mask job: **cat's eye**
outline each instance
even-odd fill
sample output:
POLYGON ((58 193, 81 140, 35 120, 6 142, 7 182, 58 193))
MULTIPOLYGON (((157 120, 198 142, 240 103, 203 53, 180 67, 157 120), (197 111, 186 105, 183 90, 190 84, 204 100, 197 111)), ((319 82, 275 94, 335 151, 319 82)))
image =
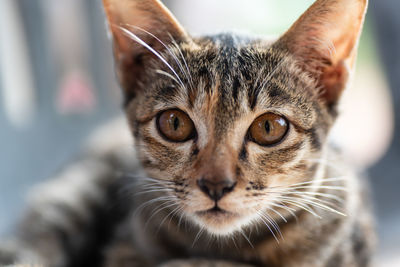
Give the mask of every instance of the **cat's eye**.
POLYGON ((195 128, 193 123, 187 114, 180 110, 176 109, 172 109, 164 111, 158 116, 157 121, 157 126, 160 132, 164 137, 170 141, 177 142, 183 142, 188 140, 194 137, 195 132, 195 128))
POLYGON ((288 130, 288 124, 287 120, 283 117, 279 115, 272 113, 267 113, 258 117, 252 124, 249 130, 250 139, 260 145, 265 146, 273 145, 279 142, 283 139, 286 134, 288 130))

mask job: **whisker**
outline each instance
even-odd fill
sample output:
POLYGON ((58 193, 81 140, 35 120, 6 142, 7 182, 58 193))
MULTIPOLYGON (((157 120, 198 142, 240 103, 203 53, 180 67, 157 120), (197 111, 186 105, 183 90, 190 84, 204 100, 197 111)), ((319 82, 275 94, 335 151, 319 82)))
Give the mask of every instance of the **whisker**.
MULTIPOLYGON (((181 63, 178 59, 174 52, 173 52, 169 46, 168 46, 156 36, 153 34, 140 27, 133 25, 129 25, 129 24, 126 26, 137 29, 149 35, 155 39, 166 48, 168 52, 174 59, 176 63, 177 63, 180 70, 186 77, 189 80, 188 74, 185 72, 181 63)), ((173 39, 171 35, 169 33, 170 38, 172 38, 173 39)))
POLYGON ((348 216, 347 215, 333 208, 321 203, 314 200, 314 201, 309 199, 296 197, 293 198, 289 197, 280 197, 283 199, 292 201, 296 200, 296 201, 300 200, 306 202, 306 203, 311 205, 315 207, 318 207, 325 210, 330 211, 337 214, 344 216, 348 216))
POLYGON ((289 212, 289 214, 291 214, 296 220, 297 222, 298 220, 298 218, 294 212, 295 211, 296 211, 295 209, 288 207, 283 203, 279 201, 282 204, 272 203, 268 204, 275 207, 277 207, 281 208, 289 212))
POLYGON ((134 194, 136 196, 150 193, 157 192, 174 192, 172 191, 174 190, 165 188, 163 189, 155 189, 143 191, 138 192, 134 194))
POLYGON ((178 228, 180 228, 180 226, 185 214, 182 212, 179 218, 178 223, 178 228))
POLYGON ((177 206, 177 207, 167 214, 164 218, 160 223, 158 228, 156 232, 156 236, 158 234, 163 224, 170 215, 175 213, 178 210, 182 208, 179 206, 177 206))
POLYGON ((279 244, 279 241, 274 232, 267 222, 265 220, 262 215, 259 211, 256 211, 256 212, 261 220, 267 227, 271 233, 278 244, 279 244))
POLYGON ((297 196, 302 199, 306 199, 312 201, 319 201, 321 203, 326 205, 335 209, 340 209, 337 205, 328 200, 326 200, 315 197, 308 195, 294 194, 297 196))
POLYGON ((160 184, 141 184, 143 185, 138 185, 139 188, 143 190, 154 189, 172 189, 172 187, 166 186, 164 186, 160 184))
POLYGON ((293 205, 308 212, 314 216, 320 219, 322 219, 322 217, 317 214, 309 207, 307 205, 292 199, 283 199, 284 201, 285 202, 293 205))
POLYGON ((317 186, 329 186, 322 183, 329 182, 342 181, 346 180, 347 176, 339 176, 337 177, 332 177, 326 178, 314 179, 312 178, 308 181, 297 183, 286 185, 288 184, 283 185, 271 186, 266 189, 286 188, 289 187, 301 186, 305 185, 303 186, 311 185, 316 182, 320 182, 322 184, 320 185, 314 185, 317 186))
POLYGON ((161 70, 157 69, 155 72, 159 74, 163 75, 171 79, 179 85, 180 84, 178 80, 172 75, 171 74, 161 70))
POLYGON ((179 81, 180 85, 184 88, 185 88, 184 84, 177 73, 176 72, 173 68, 167 61, 164 57, 163 57, 154 49, 141 39, 138 36, 127 29, 123 27, 119 26, 117 26, 125 35, 129 37, 134 41, 135 41, 144 47, 152 53, 164 63, 173 73, 179 81))
POLYGON ((337 214, 342 216, 347 217, 347 214, 344 213, 338 210, 336 210, 340 208, 335 206, 337 205, 333 205, 332 203, 316 198, 312 198, 308 197, 306 198, 302 198, 311 205, 313 205, 317 207, 319 207, 328 211, 330 211, 337 214), (334 207, 328 206, 330 205, 332 205, 336 207, 334 207))
POLYGON ((151 216, 147 219, 145 225, 144 224, 144 229, 146 229, 148 225, 148 224, 155 215, 164 210, 173 206, 178 205, 176 202, 172 201, 171 202, 167 202, 161 205, 160 206, 162 207, 158 207, 156 211, 153 212, 151 216), (173 202, 172 204, 170 203, 173 202))
POLYGON ((280 213, 273 208, 269 207, 267 209, 272 211, 276 214, 286 223, 287 223, 287 219, 280 213))
POLYGON ((183 207, 179 207, 179 209, 178 209, 173 213, 175 214, 172 214, 169 221, 168 226, 169 227, 173 217, 180 213, 182 213, 183 209, 183 207))
POLYGON ((198 241, 204 230, 204 229, 203 225, 202 228, 201 226, 198 232, 194 239, 193 243, 192 244, 192 249, 197 241, 198 241))
POLYGON ((159 181, 146 180, 142 180, 137 182, 138 185, 143 187, 146 186, 171 186, 175 184, 173 182, 159 181))
POLYGON ((326 193, 314 192, 303 191, 290 190, 285 192, 285 194, 291 194, 302 195, 319 196, 335 200, 341 203, 345 202, 339 197, 335 195, 326 193))
POLYGON ((160 185, 168 184, 173 185, 174 183, 175 182, 165 179, 166 180, 160 179, 156 179, 148 177, 141 177, 139 181, 147 184, 151 184, 150 182, 157 184, 162 184, 160 185))
POLYGON ((296 186, 303 185, 312 184, 316 182, 322 182, 320 183, 327 182, 342 181, 346 179, 348 177, 346 176, 339 176, 341 177, 336 177, 321 179, 316 179, 304 182, 292 184, 289 186, 296 186))
POLYGON ((283 240, 283 236, 280 230, 279 226, 274 219, 269 216, 266 212, 261 212, 262 216, 269 222, 270 222, 270 223, 275 230, 277 234, 278 233, 283 240))
POLYGON ((237 245, 235 240, 235 236, 233 235, 231 235, 231 239, 233 243, 237 250, 239 250, 238 246, 237 245))
POLYGON ((344 187, 340 186, 328 186, 323 185, 319 186, 299 186, 293 187, 287 186, 290 187, 292 189, 326 189, 335 190, 344 191, 348 191, 348 189, 344 187))
POLYGON ((138 206, 133 214, 133 215, 137 215, 141 210, 150 205, 160 201, 172 201, 175 199, 171 196, 162 196, 154 199, 151 199, 147 201, 142 203, 139 207, 138 206))
POLYGON ((189 75, 191 87, 193 90, 194 85, 192 76, 186 60, 184 56, 180 47, 172 36, 170 34, 170 36, 175 47, 178 51, 185 65, 187 72, 188 76, 189 75))
POLYGON ((250 245, 254 250, 254 247, 250 240, 246 235, 243 230, 240 230, 239 232, 245 239, 250 245))
POLYGON ((139 183, 149 181, 157 183, 161 183, 163 184, 165 183, 174 184, 174 182, 167 179, 161 179, 157 178, 157 179, 146 176, 141 176, 137 174, 134 173, 122 172, 121 175, 135 179, 135 181, 139 183))

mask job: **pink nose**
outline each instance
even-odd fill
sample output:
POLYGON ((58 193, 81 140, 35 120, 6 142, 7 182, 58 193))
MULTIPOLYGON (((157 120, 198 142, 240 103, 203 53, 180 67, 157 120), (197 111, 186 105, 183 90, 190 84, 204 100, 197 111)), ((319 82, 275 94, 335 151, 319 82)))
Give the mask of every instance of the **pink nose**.
POLYGON ((203 192, 209 197, 213 200, 216 201, 220 200, 224 195, 232 191, 236 185, 236 182, 229 179, 225 179, 216 181, 210 180, 203 177, 203 178, 197 180, 197 183, 202 192, 203 192))

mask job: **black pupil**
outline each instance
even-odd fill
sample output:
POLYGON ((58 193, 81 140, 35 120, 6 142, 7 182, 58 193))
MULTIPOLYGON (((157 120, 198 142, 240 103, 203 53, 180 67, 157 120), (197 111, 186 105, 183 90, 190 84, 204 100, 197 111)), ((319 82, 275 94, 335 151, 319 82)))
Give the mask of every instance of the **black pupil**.
POLYGON ((176 116, 174 119, 173 117, 173 126, 175 131, 178 129, 179 125, 179 120, 176 116))
POLYGON ((267 134, 269 134, 271 129, 270 124, 271 123, 267 120, 265 123, 265 129, 267 134))

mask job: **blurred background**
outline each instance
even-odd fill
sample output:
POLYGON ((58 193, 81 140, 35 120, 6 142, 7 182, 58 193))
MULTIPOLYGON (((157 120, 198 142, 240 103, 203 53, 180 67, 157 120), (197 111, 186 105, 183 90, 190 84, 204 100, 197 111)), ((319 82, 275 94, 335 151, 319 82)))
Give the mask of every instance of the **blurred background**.
MULTIPOLYGON (((47 179, 59 169, 73 160, 85 144, 88 137, 98 126, 121 115, 121 95, 114 78, 111 47, 107 34, 104 16, 100 1, 62 0, 0 0, 0 206, 0 236, 5 235, 12 227, 24 207, 25 196, 32 186, 47 179)), ((400 246, 400 159, 400 33, 400 0, 380 0, 371 2, 361 42, 355 77, 351 87, 345 93, 341 107, 342 115, 332 133, 334 141, 342 146, 349 161, 361 170, 367 169, 372 191, 380 241, 377 266, 400 266, 399 254, 400 246)), ((312 4, 313 0, 254 0, 250 1, 230 0, 215 1, 211 0, 162 1, 169 7, 183 25, 194 35, 230 31, 276 36, 282 33, 312 4)))

